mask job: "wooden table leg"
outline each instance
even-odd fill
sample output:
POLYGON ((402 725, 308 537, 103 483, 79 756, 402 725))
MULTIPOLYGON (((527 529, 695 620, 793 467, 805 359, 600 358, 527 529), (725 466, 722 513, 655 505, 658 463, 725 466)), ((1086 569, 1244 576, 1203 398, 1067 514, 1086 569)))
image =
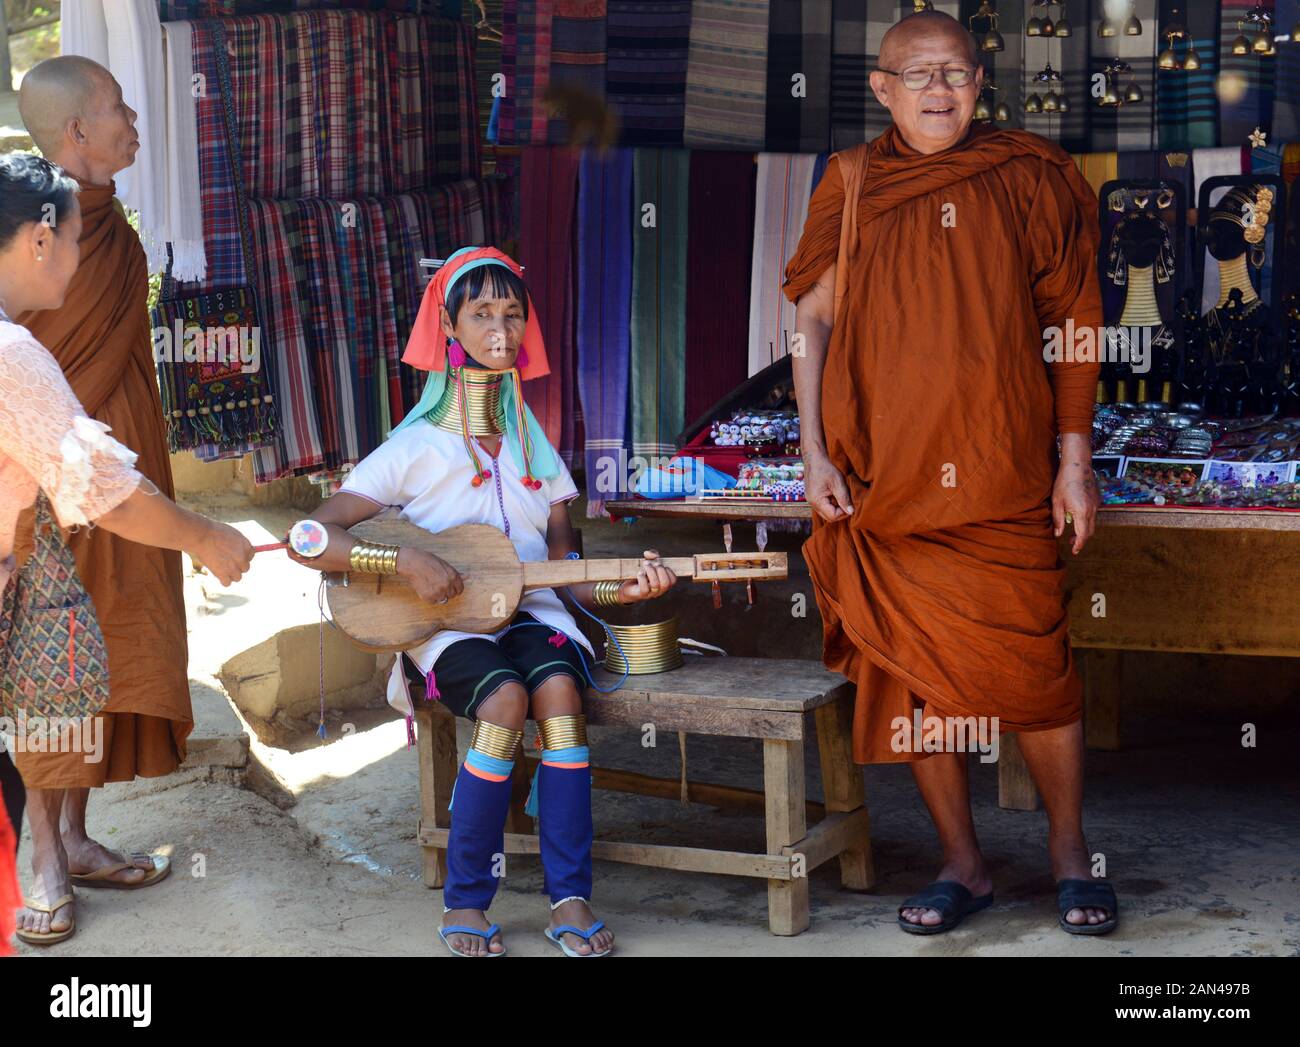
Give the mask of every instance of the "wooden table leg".
MULTIPOLYGON (((416 710, 418 760, 421 809, 421 825, 445 829, 450 827, 449 805, 458 770, 458 759, 454 715, 438 705, 430 705, 416 710)), ((423 877, 427 888, 443 887, 446 875, 446 850, 441 848, 424 847, 423 877)))
MULTIPOLYGON (((802 741, 764 739, 764 766, 767 850, 769 854, 780 855, 783 849, 801 841, 807 834, 805 799, 805 774, 802 741)), ((768 880, 769 926, 772 933, 778 935, 796 935, 809 926, 809 882, 806 874, 790 880, 768 880)))
POLYGON ((1115 751, 1120 750, 1120 700, 1122 685, 1122 665, 1123 651, 1097 648, 1085 650, 1081 661, 1084 683, 1084 704, 1085 744, 1088 749, 1115 751))
MULTIPOLYGON (((865 792, 861 767, 853 762, 851 747, 852 708, 855 690, 848 685, 838 700, 818 707, 814 712, 826 812, 849 812, 865 806, 865 792)), ((843 851, 839 856, 842 887, 853 890, 867 890, 874 886, 875 878, 869 828, 863 832, 861 845, 843 851)))
POLYGON ((1002 731, 999 736, 999 755, 998 762, 999 784, 999 806, 1005 809, 1032 811, 1039 808, 1039 796, 1018 743, 1017 734, 1002 731))

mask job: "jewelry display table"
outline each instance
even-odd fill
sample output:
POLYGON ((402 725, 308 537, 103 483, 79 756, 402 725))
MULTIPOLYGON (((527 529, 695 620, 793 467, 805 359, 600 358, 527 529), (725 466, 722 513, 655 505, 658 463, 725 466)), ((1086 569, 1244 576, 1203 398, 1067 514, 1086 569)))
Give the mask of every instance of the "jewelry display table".
MULTIPOLYGON (((809 660, 691 657, 682 668, 665 673, 631 676, 610 695, 589 689, 583 703, 589 725, 626 728, 641 737, 651 724, 658 735, 676 732, 684 749, 685 734, 763 738, 763 791, 662 778, 592 766, 593 787, 765 812, 766 848, 758 853, 596 839, 594 858, 683 871, 754 877, 768 881, 769 929, 776 935, 797 935, 809 926, 809 873, 829 859, 839 858, 842 886, 865 891, 875 884, 862 770, 852 762, 850 734, 854 690, 844 678, 809 660), (817 741, 825 801, 821 804, 807 800, 803 749, 811 719, 817 741), (809 828, 809 814, 819 819, 809 828)), ((424 850, 425 885, 436 888, 444 884, 450 820, 448 804, 459 766, 454 717, 440 705, 421 702, 417 709, 421 809, 418 838, 424 850)), ((517 760, 513 797, 505 840, 505 853, 538 853, 538 840, 523 809, 536 759, 517 760)), ((600 687, 612 687, 620 678, 601 669, 594 674, 600 687)))
MULTIPOLYGON (((1300 548, 1300 512, 1268 509, 1240 510, 1170 507, 1107 506, 1098 511, 1098 531, 1078 557, 1069 553, 1068 538, 1062 538, 1061 557, 1066 566, 1072 645, 1079 654, 1084 683, 1086 744, 1090 749, 1119 750, 1123 650, 1300 657, 1300 586, 1284 582, 1300 548)), ((742 520, 811 519, 811 507, 804 503, 711 504, 706 502, 624 500, 606 503, 612 515, 712 519, 728 524, 742 520)), ((1014 734, 1002 736, 999 763, 999 805, 1007 809, 1034 810, 1039 800, 1014 734)))

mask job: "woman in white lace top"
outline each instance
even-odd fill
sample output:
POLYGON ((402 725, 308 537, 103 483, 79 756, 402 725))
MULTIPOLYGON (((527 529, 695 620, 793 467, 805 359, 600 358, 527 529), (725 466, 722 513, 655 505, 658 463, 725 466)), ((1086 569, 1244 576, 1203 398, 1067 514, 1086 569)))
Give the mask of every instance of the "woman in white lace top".
MULTIPOLYGON (((13 153, 0 157, 0 593, 8 585, 15 567, 13 555, 16 522, 21 512, 35 502, 39 488, 44 491, 61 526, 97 525, 135 542, 189 552, 225 584, 238 579, 251 563, 252 546, 237 530, 176 506, 133 468, 136 455, 111 437, 107 426, 86 416, 52 355, 10 317, 29 310, 59 309, 78 263, 80 226, 76 184, 51 163, 33 155, 13 153)), ((37 912, 29 908, 19 920, 18 936, 33 943, 64 937, 71 928, 70 901, 37 912)), ((0 753, 0 784, 15 832, 21 827, 21 792, 7 755, 0 753)), ((36 896, 53 900, 70 894, 65 885, 43 883, 38 875, 36 896)), ((10 855, 0 855, 0 877, 10 855)))

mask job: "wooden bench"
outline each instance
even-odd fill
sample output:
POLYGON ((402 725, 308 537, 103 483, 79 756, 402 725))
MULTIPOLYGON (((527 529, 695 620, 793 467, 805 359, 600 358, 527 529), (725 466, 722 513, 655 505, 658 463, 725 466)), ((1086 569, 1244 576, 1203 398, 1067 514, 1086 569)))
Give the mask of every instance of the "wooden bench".
MULTIPOLYGON (((839 858, 842 886, 855 890, 869 890, 875 882, 861 768, 852 762, 850 732, 853 704, 853 686, 816 662, 800 660, 688 657, 685 667, 668 673, 628 677, 621 688, 607 695, 590 689, 583 700, 590 725, 625 727, 640 733, 650 724, 661 738, 665 732, 763 738, 764 788, 761 792, 716 784, 689 783, 592 766, 593 787, 765 812, 766 851, 750 853, 703 848, 595 840, 594 858, 675 870, 756 877, 768 881, 769 929, 777 935, 795 935, 809 927, 809 873, 829 859, 839 858), (817 734, 825 804, 810 803, 806 796, 804 745, 810 715, 817 734), (808 813, 821 818, 809 829, 808 813)), ((421 808, 418 838, 424 850, 424 881, 432 889, 444 885, 450 818, 448 803, 459 766, 454 717, 437 703, 420 703, 417 713, 421 808)), ((523 807, 536 758, 518 760, 504 850, 508 853, 538 853, 538 841, 523 807)), ((619 678, 598 669, 596 677, 600 687, 612 687, 619 678)))

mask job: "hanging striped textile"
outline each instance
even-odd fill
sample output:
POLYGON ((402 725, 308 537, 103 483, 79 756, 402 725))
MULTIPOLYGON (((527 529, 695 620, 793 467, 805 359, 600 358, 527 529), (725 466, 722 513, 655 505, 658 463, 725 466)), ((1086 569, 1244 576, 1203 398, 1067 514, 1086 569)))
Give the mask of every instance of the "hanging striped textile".
POLYGON ((160 18, 164 21, 193 19, 255 14, 275 14, 319 8, 338 8, 418 14, 439 14, 444 17, 460 18, 460 0, 159 0, 160 18))
POLYGON ((630 333, 631 355, 632 445, 634 456, 672 456, 676 450, 676 437, 684 426, 685 373, 684 369, 690 154, 687 150, 636 149, 633 156, 635 214, 633 230, 633 262, 630 333))
POLYGON ((194 71, 202 90, 196 97, 196 123, 205 251, 207 262, 206 279, 182 285, 181 293, 194 293, 235 288, 248 284, 240 229, 239 202, 223 97, 220 88, 219 54, 225 56, 223 25, 219 22, 205 21, 192 23, 194 71))
MULTIPOLYGON (((1174 22, 1174 10, 1178 11, 1177 19, 1188 31, 1191 43, 1201 62, 1201 69, 1192 71, 1175 70, 1159 72, 1157 111, 1159 131, 1159 147, 1163 150, 1184 150, 1212 147, 1218 144, 1218 98, 1216 89, 1219 67, 1219 0, 1199 0, 1190 4, 1185 0, 1161 0, 1160 19, 1162 27, 1174 22)), ((1180 59, 1187 55, 1187 43, 1180 43, 1176 49, 1180 59)))
POLYGON ((889 112, 875 99, 868 82, 868 74, 878 66, 880 44, 885 34, 912 7, 898 0, 833 0, 831 100, 832 114, 832 149, 841 149, 873 139, 890 125, 889 112))
POLYGON ((768 43, 765 148, 770 151, 815 152, 826 149, 830 140, 830 70, 832 13, 830 3, 805 4, 798 0, 770 0, 768 43))
POLYGON ((790 340, 795 332, 795 307, 786 298, 781 289, 786 263, 795 250, 803 229, 811 193, 812 174, 817 161, 817 154, 791 154, 761 153, 757 158, 757 179, 750 294, 748 353, 748 374, 753 375, 790 351, 790 340))
MULTIPOLYGON (((1258 127, 1268 132, 1271 124, 1274 96, 1275 58, 1259 56, 1253 53, 1243 56, 1232 55, 1233 41, 1243 33, 1238 24, 1255 4, 1257 0, 1221 0, 1220 35, 1220 57, 1222 73, 1218 82, 1219 106, 1219 144, 1225 147, 1245 145, 1250 134, 1258 127)), ((1260 5, 1271 12, 1273 0, 1264 0, 1260 5)))
MULTIPOLYGON (((1195 194, 1194 207, 1200 208, 1200 190, 1205 181, 1211 177, 1240 175, 1243 171, 1243 149, 1234 147, 1195 150, 1193 154, 1193 170, 1195 194)), ((1201 312, 1205 313, 1216 305, 1220 291, 1219 268, 1209 253, 1205 251, 1202 283, 1201 312)), ((1228 190, 1222 188, 1211 192, 1208 203, 1211 209, 1228 190)))
POLYGON ((418 258, 440 256, 466 244, 481 242, 485 231, 481 187, 470 180, 416 194, 349 200, 249 201, 250 229, 263 322, 263 354, 272 366, 281 423, 273 446, 257 453, 254 462, 259 483, 290 475, 307 475, 328 483, 379 445, 389 429, 419 397, 425 376, 398 362, 424 293, 418 258))
POLYGON ((690 154, 689 217, 686 289, 685 416, 688 425, 748 377, 748 351, 749 285, 736 276, 750 266, 753 251, 754 217, 757 168, 753 154, 695 150, 690 154))
MULTIPOLYGON (((549 84, 578 88, 594 98, 604 99, 606 94, 606 38, 607 0, 556 0, 552 28, 552 46, 549 84)), ((566 144, 572 142, 574 129, 570 120, 560 114, 550 119, 547 140, 553 144, 566 144)))
POLYGON ((524 278, 537 311, 551 366, 551 374, 525 384, 526 399, 549 439, 567 463, 572 463, 578 402, 576 381, 577 347, 569 296, 576 279, 572 267, 574 223, 580 153, 567 148, 531 147, 523 151, 521 175, 521 220, 518 261, 525 267, 524 278))
POLYGON ((547 115, 541 101, 549 82, 555 0, 505 0, 502 11, 502 30, 503 38, 501 71, 504 76, 505 93, 502 97, 498 125, 498 142, 503 145, 545 144, 547 140, 547 115))
POLYGON ((633 262, 633 224, 638 214, 633 202, 633 150, 613 149, 602 155, 589 148, 581 154, 577 208, 578 376, 585 431, 585 468, 589 518, 604 516, 603 502, 626 492, 627 422, 630 369, 630 324, 633 262))
POLYGON ((240 146, 243 184, 250 195, 268 199, 384 195, 477 175, 479 160, 471 38, 467 27, 444 19, 403 17, 346 11, 319 11, 281 16, 246 16, 227 19, 236 131, 240 146))
POLYGON ((1300 26, 1300 0, 1276 0, 1275 31, 1281 38, 1276 41, 1277 55, 1275 62, 1275 92, 1273 108, 1271 135, 1275 142, 1288 142, 1300 140, 1300 40, 1291 40, 1291 33, 1300 26))
POLYGON ((656 3, 636 0, 608 0, 606 89, 607 99, 621 124, 621 143, 628 146, 682 146, 683 137, 686 81, 692 6, 690 0, 662 0, 656 3))
POLYGON ((688 147, 746 148, 761 149, 764 143, 768 48, 767 44, 769 0, 693 0, 686 88, 683 142, 688 147))

